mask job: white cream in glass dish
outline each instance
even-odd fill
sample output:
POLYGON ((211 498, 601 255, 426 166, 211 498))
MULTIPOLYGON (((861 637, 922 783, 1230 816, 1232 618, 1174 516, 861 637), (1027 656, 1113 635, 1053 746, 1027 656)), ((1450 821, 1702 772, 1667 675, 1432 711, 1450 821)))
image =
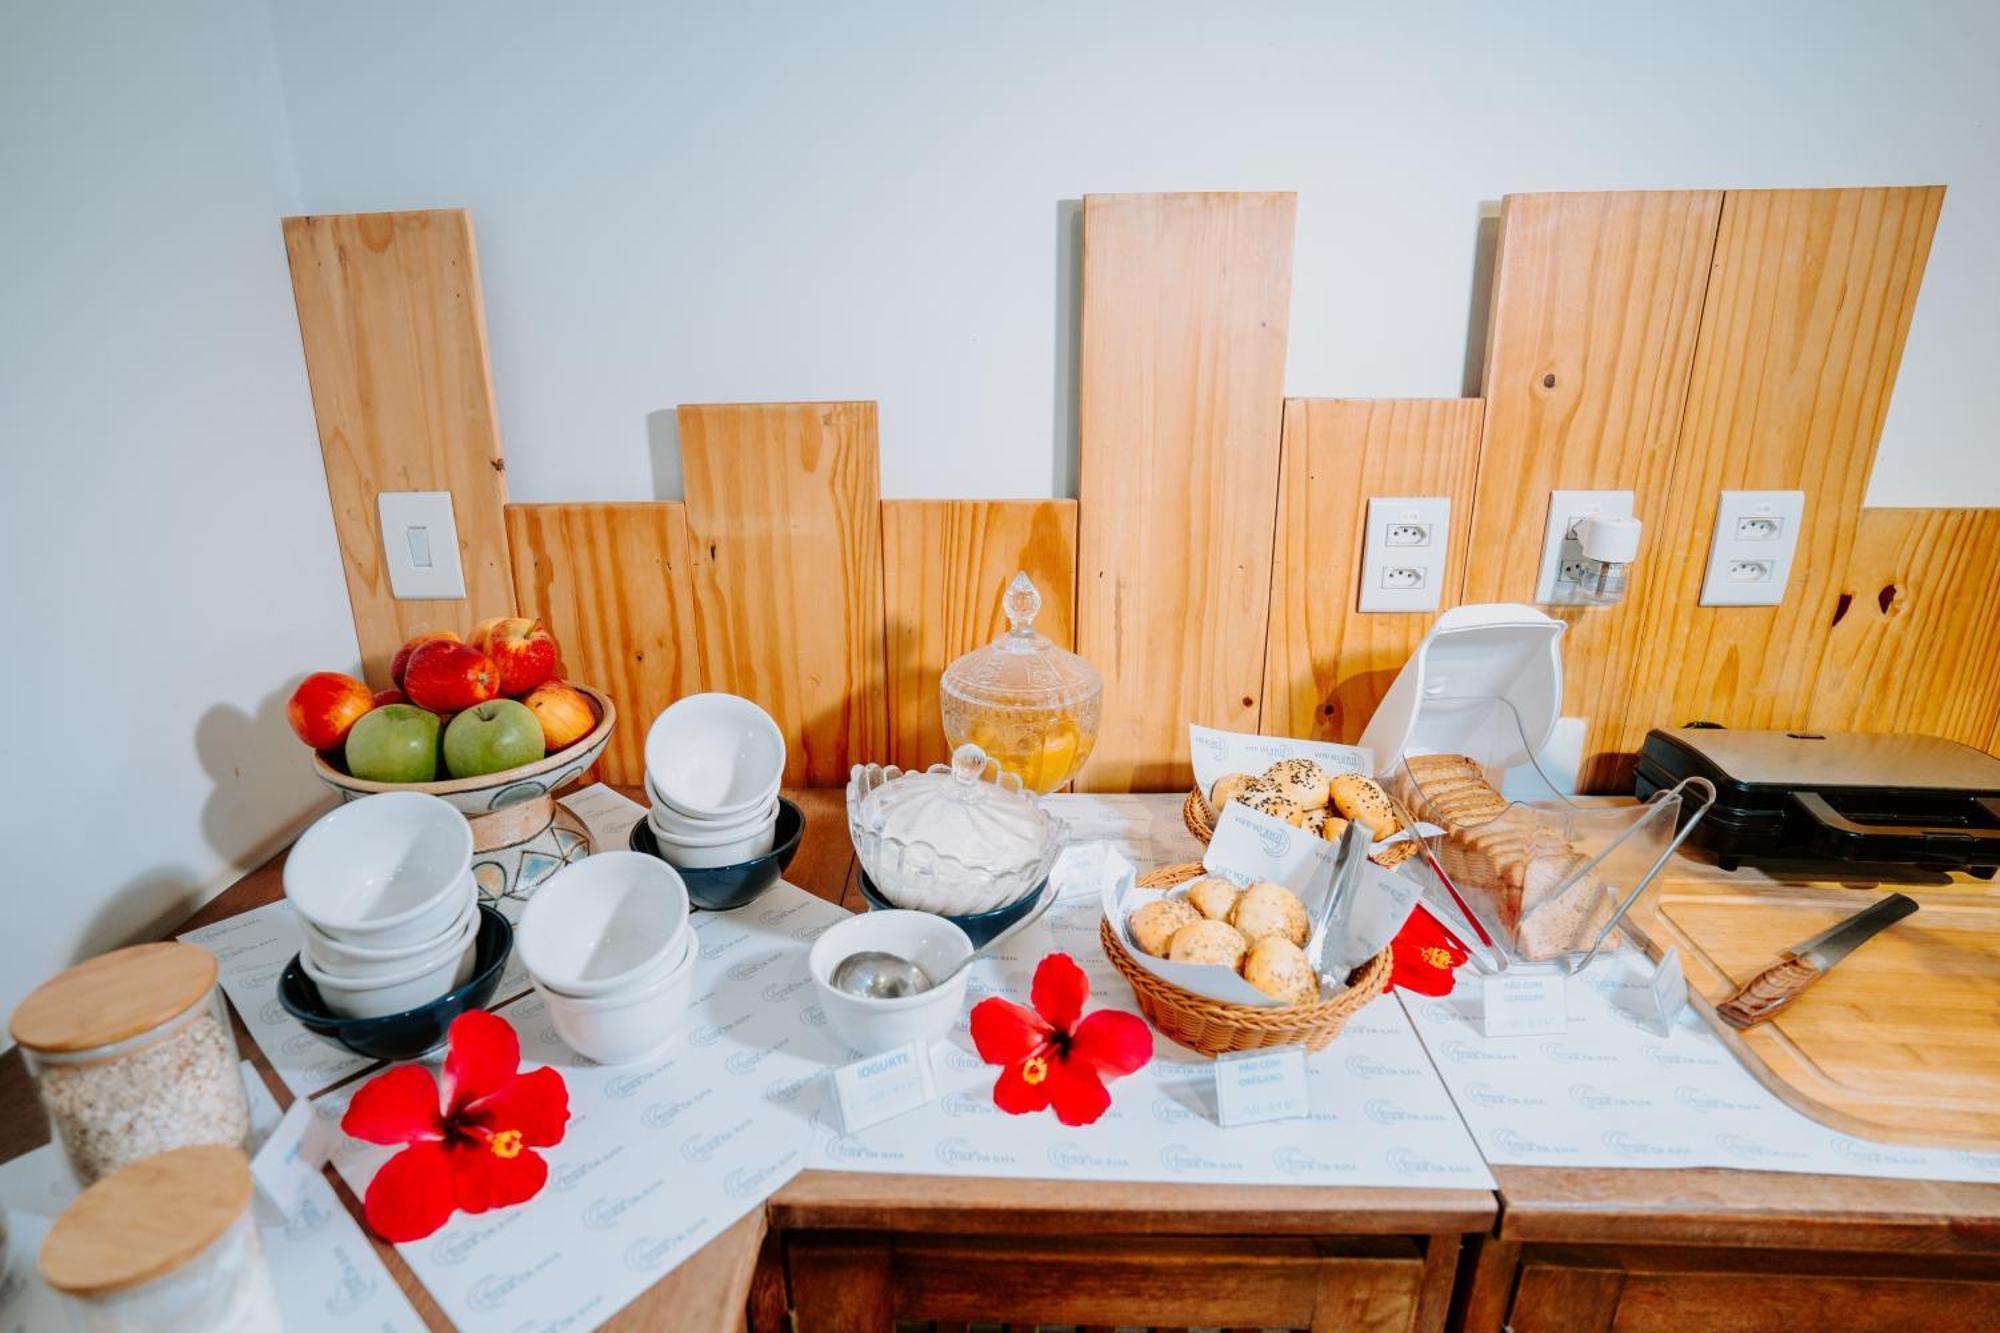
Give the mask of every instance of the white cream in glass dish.
POLYGON ((1018 901, 1042 884, 1065 843, 1066 829, 1012 773, 1005 772, 975 743, 958 746, 949 765, 938 764, 920 773, 876 765, 855 766, 847 790, 848 829, 863 869, 882 897, 902 908, 959 917, 994 910, 1018 901))

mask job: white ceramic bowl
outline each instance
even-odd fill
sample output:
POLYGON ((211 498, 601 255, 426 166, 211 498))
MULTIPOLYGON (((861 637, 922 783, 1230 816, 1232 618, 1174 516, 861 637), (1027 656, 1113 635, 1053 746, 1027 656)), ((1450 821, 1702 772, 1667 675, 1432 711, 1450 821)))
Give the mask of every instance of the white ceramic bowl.
POLYGON ((719 841, 692 841, 666 835, 649 819, 659 856, 675 866, 688 869, 704 869, 737 865, 770 852, 775 844, 776 813, 766 821, 748 833, 731 835, 719 841))
POLYGON ((770 801, 782 780, 786 754, 784 738, 770 715, 749 700, 722 692, 684 696, 660 714, 649 729, 644 747, 645 769, 656 798, 695 819, 726 820, 748 814, 770 801))
POLYGON ((671 1042, 687 1017, 695 971, 695 950, 690 937, 678 964, 643 984, 606 997, 582 998, 564 995, 535 982, 557 1034, 576 1053, 603 1065, 631 1063, 657 1055, 671 1042))
POLYGON ((365 985, 382 978, 404 974, 454 956, 476 938, 479 922, 476 895, 468 901, 466 912, 445 935, 422 945, 396 951, 364 951, 372 956, 364 956, 321 934, 305 923, 302 957, 320 972, 352 985, 365 985))
POLYGON ((299 914, 332 939, 372 949, 394 949, 433 941, 446 932, 463 911, 467 895, 476 892, 470 874, 474 839, 468 822, 450 803, 432 795, 411 792, 371 795, 340 806, 319 819, 294 844, 283 868, 284 889, 299 914))
POLYGON ((911 1042, 932 1042, 947 1035, 963 1006, 970 970, 963 971, 944 985, 918 995, 892 999, 864 998, 836 990, 831 983, 832 972, 848 956, 866 950, 883 950, 915 961, 934 977, 950 971, 974 951, 966 932, 950 921, 930 913, 901 910, 863 912, 831 927, 814 942, 808 956, 809 971, 830 1029, 861 1055, 879 1054, 911 1042))
POLYGON ((689 902, 685 885, 674 869, 657 858, 630 851, 605 851, 562 868, 539 886, 524 909, 516 931, 516 950, 532 977, 567 995, 582 997, 608 994, 652 974, 662 959, 680 948, 689 932, 689 902))
POLYGON ((476 927, 479 918, 475 912, 475 930, 464 944, 434 960, 427 960, 406 971, 360 982, 320 970, 309 952, 301 951, 300 967, 317 988, 329 1012, 349 1018, 372 1018, 401 1013, 425 1005, 468 981, 475 970, 477 955, 476 927))
POLYGON ((671 947, 650 966, 631 978, 608 990, 589 995, 579 995, 550 984, 549 980, 530 975, 531 982, 541 991, 591 1003, 616 1001, 652 986, 669 973, 680 967, 694 947, 696 934, 691 928, 685 932, 679 945, 671 947))
POLYGON ((693 842, 721 840, 753 831, 759 826, 775 819, 779 797, 774 793, 767 801, 747 814, 725 820, 711 820, 691 817, 655 797, 648 815, 657 831, 693 842))

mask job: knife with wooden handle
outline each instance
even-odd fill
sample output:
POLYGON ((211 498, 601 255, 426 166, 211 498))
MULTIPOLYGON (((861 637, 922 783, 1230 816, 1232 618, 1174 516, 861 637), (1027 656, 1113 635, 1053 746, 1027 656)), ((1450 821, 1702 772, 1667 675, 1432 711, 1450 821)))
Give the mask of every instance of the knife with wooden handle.
POLYGON ((1784 1009, 1830 968, 1875 934, 1918 910, 1919 904, 1904 894, 1894 893, 1784 952, 1777 961, 1715 1006, 1716 1015, 1733 1027, 1744 1030, 1768 1019, 1784 1009))

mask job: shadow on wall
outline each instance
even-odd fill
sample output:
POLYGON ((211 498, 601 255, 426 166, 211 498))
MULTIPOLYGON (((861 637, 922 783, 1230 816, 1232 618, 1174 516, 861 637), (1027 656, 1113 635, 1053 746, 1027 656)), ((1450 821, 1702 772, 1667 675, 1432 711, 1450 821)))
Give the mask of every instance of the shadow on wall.
POLYGON ((1483 374, 1489 328, 1493 277, 1496 263, 1500 220, 1500 202, 1483 200, 1479 205, 1474 247, 1474 262, 1468 302, 1466 351, 1462 374, 1462 393, 1466 398, 1483 396, 1483 374))
POLYGON ((676 501, 684 499, 684 484, 676 408, 670 407, 647 413, 645 421, 653 477, 653 499, 661 501, 676 501))
MULTIPOLYGON (((217 704, 202 715, 195 729, 196 752, 212 785, 200 816, 204 839, 230 875, 257 864, 291 841, 303 826, 331 802, 331 793, 315 793, 305 772, 308 761, 289 729, 284 711, 292 686, 265 695, 254 715, 230 704, 217 704), (272 772, 282 773, 282 780, 271 781, 272 772)), ((132 878, 103 904, 81 936, 73 959, 80 960, 139 939, 161 938, 193 912, 214 886, 213 872, 204 873, 184 865, 155 866, 132 878)))
POLYGON ((1054 303, 1053 456, 1052 495, 1059 498, 1077 497, 1080 450, 1079 348, 1083 230, 1082 200, 1065 198, 1056 203, 1056 251, 1054 303))

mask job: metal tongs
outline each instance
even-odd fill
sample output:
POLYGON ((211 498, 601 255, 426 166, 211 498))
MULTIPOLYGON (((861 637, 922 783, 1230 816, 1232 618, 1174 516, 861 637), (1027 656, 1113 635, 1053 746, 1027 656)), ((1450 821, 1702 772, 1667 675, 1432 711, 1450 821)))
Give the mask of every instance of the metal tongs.
POLYGON ((1371 841, 1365 826, 1356 821, 1349 821, 1337 841, 1332 882, 1314 927, 1318 944, 1311 964, 1319 975, 1321 987, 1339 989, 1346 985, 1346 978, 1333 978, 1325 971, 1325 959, 1329 939, 1338 931, 1344 931, 1350 916, 1368 859, 1371 841))

